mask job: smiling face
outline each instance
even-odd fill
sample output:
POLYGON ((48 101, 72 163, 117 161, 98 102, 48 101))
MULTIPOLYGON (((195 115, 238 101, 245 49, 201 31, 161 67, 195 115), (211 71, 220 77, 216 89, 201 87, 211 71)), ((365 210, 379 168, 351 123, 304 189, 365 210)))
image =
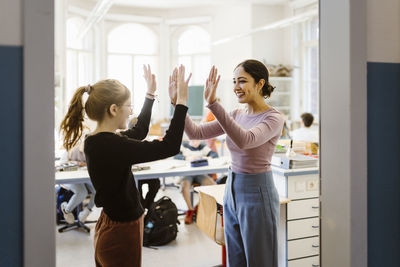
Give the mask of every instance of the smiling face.
POLYGON ((262 93, 261 95, 260 90, 263 85, 261 81, 256 84, 254 78, 250 74, 246 72, 242 66, 240 66, 235 69, 234 73, 233 82, 234 86, 233 90, 238 99, 238 103, 248 103, 256 101, 259 98, 263 98, 262 93))

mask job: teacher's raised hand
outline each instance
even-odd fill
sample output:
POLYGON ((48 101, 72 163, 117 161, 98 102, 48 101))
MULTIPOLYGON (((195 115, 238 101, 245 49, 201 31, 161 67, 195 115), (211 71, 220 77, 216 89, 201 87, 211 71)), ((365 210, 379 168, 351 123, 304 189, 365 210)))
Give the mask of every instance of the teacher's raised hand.
POLYGON ((220 75, 218 75, 218 71, 216 67, 214 66, 213 65, 210 71, 208 79, 206 81, 206 86, 204 92, 204 97, 208 104, 211 104, 215 102, 216 100, 216 90, 220 79, 220 75))

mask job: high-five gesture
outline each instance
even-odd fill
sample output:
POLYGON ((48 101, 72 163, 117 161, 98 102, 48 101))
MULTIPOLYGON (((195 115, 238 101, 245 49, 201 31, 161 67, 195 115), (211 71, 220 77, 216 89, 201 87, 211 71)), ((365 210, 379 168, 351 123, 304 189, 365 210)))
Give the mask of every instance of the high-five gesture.
POLYGON ((176 68, 174 68, 172 75, 169 76, 169 88, 168 88, 170 100, 172 105, 174 105, 176 104, 177 96, 177 79, 178 69, 176 68))
POLYGON ((152 96, 154 97, 156 89, 156 80, 155 75, 151 73, 151 70, 150 65, 143 65, 144 73, 143 77, 145 78, 147 85, 147 93, 152 96))
POLYGON ((208 79, 206 81, 206 86, 204 92, 204 96, 206 101, 210 104, 214 103, 216 100, 216 89, 218 85, 220 79, 220 75, 218 75, 217 68, 214 66, 213 66, 210 71, 208 79))
POLYGON ((188 78, 185 81, 185 67, 182 65, 180 65, 177 72, 177 97, 176 104, 179 104, 186 105, 187 100, 188 96, 188 84, 192 75, 191 73, 188 78))

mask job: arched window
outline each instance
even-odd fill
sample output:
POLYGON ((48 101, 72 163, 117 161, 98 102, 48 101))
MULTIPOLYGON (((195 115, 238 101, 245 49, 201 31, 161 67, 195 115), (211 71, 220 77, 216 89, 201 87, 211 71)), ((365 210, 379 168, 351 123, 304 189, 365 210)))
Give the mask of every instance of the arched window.
POLYGON ((180 32, 175 40, 176 48, 174 58, 171 62, 178 64, 184 64, 189 72, 192 72, 193 75, 191 80, 191 84, 198 85, 203 85, 208 74, 210 69, 210 62, 211 64, 210 55, 211 45, 210 36, 208 32, 202 28, 198 26, 191 26, 180 32))
POLYGON ((107 72, 108 78, 117 79, 129 88, 132 92, 134 111, 135 114, 139 114, 143 103, 146 91, 146 84, 143 75, 143 64, 150 64, 153 73, 157 73, 158 63, 157 55, 158 53, 158 39, 156 34, 150 29, 144 25, 130 23, 121 25, 112 30, 107 37, 107 43, 108 57, 107 72))
POLYGON ((75 90, 80 86, 86 85, 93 82, 93 53, 92 49, 93 45, 93 32, 89 30, 83 38, 78 38, 79 31, 84 22, 83 18, 76 17, 68 18, 66 25, 66 44, 67 48, 66 61, 66 89, 64 97, 68 104, 75 90))

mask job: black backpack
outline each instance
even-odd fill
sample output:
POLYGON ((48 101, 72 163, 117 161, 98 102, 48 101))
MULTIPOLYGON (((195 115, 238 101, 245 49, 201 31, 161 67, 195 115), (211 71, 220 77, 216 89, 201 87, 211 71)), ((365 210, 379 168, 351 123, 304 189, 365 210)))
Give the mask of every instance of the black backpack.
POLYGON ((144 224, 143 245, 146 247, 153 246, 157 246, 164 245, 176 239, 177 234, 178 230, 176 225, 181 223, 178 220, 178 213, 176 205, 172 201, 169 197, 165 196, 156 202, 152 204, 146 215, 144 219, 144 224))

